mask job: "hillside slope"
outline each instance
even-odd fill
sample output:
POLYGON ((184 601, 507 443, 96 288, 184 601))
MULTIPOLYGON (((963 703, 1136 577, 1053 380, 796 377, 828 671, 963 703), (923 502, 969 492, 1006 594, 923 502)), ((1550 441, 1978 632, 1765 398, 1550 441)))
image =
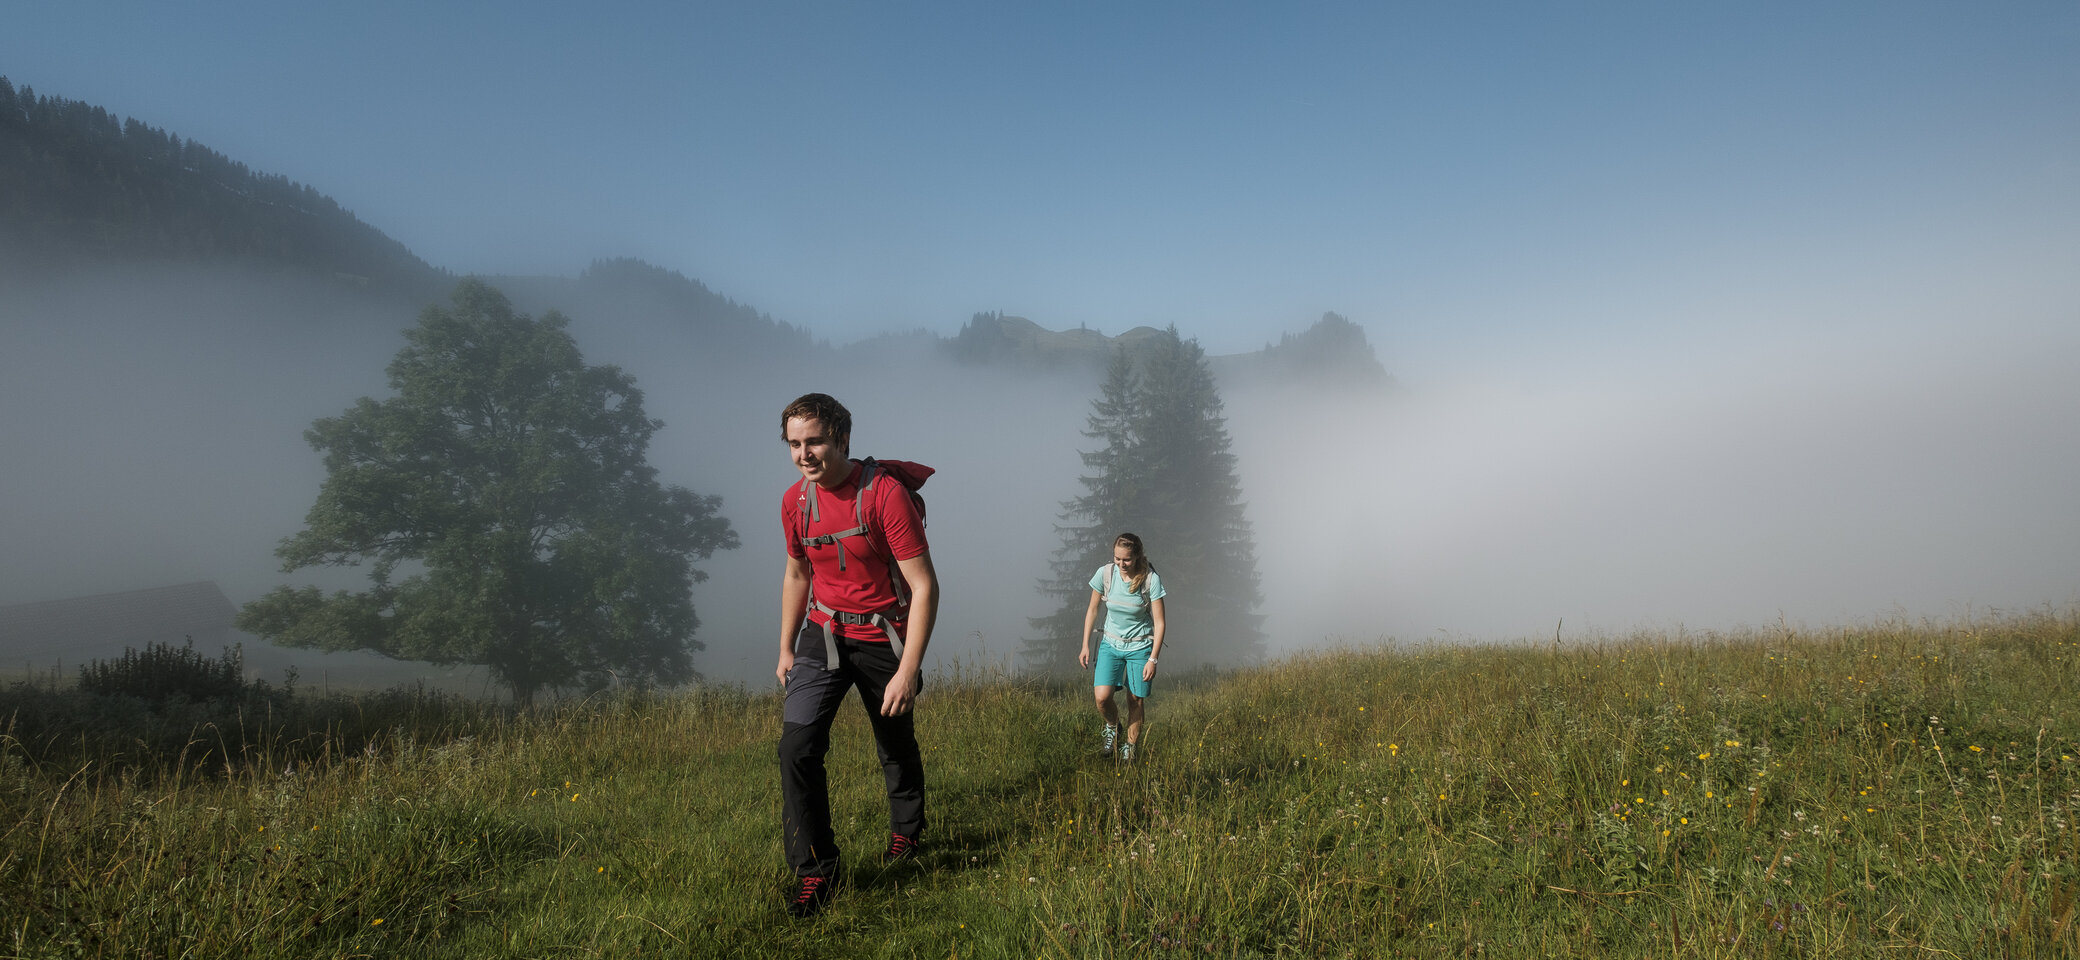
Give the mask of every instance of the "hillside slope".
POLYGON ((260 173, 196 142, 83 102, 39 95, 0 76, 0 275, 94 266, 113 261, 237 263, 263 269, 305 271, 346 286, 387 288, 418 301, 438 296, 453 279, 311 187, 278 175, 260 173))

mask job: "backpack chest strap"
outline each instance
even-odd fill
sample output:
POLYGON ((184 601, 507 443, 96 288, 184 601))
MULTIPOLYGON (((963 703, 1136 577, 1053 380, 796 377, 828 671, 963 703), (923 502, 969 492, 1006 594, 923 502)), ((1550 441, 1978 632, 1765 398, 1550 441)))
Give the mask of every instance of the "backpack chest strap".
MULTIPOLYGON (((877 474, 878 465, 870 459, 859 463, 856 469, 860 471, 857 490, 853 502, 855 527, 844 531, 811 537, 806 535, 807 524, 820 522, 819 496, 815 484, 805 478, 801 481, 801 498, 805 501, 803 533, 798 539, 804 547, 831 546, 846 538, 866 535, 868 531, 863 515, 863 508, 877 474)), ((838 550, 839 570, 846 570, 846 555, 841 545, 838 550)))
MULTIPOLYGON (((845 531, 814 536, 798 537, 799 541, 805 548, 837 545, 840 540, 856 536, 864 536, 868 532, 866 526, 857 526, 845 531)), ((839 570, 846 570, 846 554, 841 545, 839 551, 839 570)))

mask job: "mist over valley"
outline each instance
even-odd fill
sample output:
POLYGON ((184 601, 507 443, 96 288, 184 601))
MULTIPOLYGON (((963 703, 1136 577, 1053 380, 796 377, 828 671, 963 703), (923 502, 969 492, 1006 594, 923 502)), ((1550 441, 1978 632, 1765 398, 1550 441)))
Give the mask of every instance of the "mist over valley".
MULTIPOLYGON (((1933 302, 1876 297, 1835 303, 1841 323, 1719 323, 1693 331, 1614 327, 1575 342, 1494 342, 1426 336, 1448 304, 1324 319, 1314 306, 1262 318, 1259 350, 1213 356, 1253 531, 1272 655, 1335 644, 1596 637, 1649 627, 1721 632, 1785 621, 1808 626, 2068 605, 2080 600, 2080 514, 2069 479, 2080 474, 2080 389, 2069 369, 2080 343, 2070 302, 1933 302)), ((0 268, 0 606, 212 580, 238 605, 286 582, 358 587, 356 569, 280 573, 273 548, 300 527, 325 472, 303 431, 364 397, 388 395, 384 371, 422 307, 445 298, 456 278, 357 226, 391 275, 331 259, 352 243, 278 241, 199 248, 161 208, 106 206, 84 220, 29 219, 10 201, 0 268)), ((1049 603, 1035 591, 1058 544, 1060 505, 1079 491, 1083 429, 1108 354, 1138 333, 983 302, 968 316, 917 316, 914 327, 851 339, 759 311, 762 290, 713 291, 691 278, 701 266, 605 259, 567 276, 489 276, 526 313, 563 312, 587 362, 629 371, 661 429, 648 452, 663 481, 715 496, 743 544, 700 563, 696 668, 709 680, 759 686, 771 673, 782 540, 775 505, 794 474, 779 438, 778 410, 804 391, 832 392, 855 412, 854 454, 919 461, 939 470, 924 491, 944 600, 928 667, 1010 662, 1049 603)), ((269 238, 257 192, 168 189, 167 195, 269 238)), ((1557 298, 1507 307, 1565 314, 1584 305, 1557 298)), ((1192 584, 1170 583, 1173 604, 1191 604, 1192 584)), ((1672 328, 1686 305, 1662 301, 1672 328)))

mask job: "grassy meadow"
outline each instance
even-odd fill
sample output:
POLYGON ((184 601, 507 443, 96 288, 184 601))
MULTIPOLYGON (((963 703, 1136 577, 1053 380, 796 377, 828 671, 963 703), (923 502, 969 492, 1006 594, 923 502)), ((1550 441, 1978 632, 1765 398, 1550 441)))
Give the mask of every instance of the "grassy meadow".
POLYGON ((356 699, 281 698, 71 715, 83 701, 19 684, 0 707, 0 957, 1470 957, 2031 957, 2080 955, 2080 719, 2074 712, 2079 611, 1948 623, 1719 635, 1639 635, 1594 642, 1331 651, 1159 687, 1141 762, 1100 759, 1086 688, 952 672, 931 678, 921 705, 933 824, 922 861, 880 867, 887 813, 866 722, 849 706, 833 735, 834 808, 848 859, 844 889, 819 918, 789 920, 778 824, 777 697, 728 689, 593 699, 530 715, 406 690, 356 699))

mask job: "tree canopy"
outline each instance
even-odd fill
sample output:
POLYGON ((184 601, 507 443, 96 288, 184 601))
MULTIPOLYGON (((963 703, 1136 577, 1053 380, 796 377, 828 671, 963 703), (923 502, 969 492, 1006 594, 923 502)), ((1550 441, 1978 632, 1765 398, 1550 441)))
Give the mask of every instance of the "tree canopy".
POLYGON ((1053 672, 1073 662, 1090 593, 1089 575, 1111 558, 1111 543, 1120 532, 1140 534, 1150 559, 1172 596, 1166 603, 1166 664, 1231 666, 1260 660, 1263 653, 1260 583, 1253 543, 1216 386, 1198 342, 1180 338, 1172 326, 1134 352, 1116 351, 1083 432, 1097 447, 1080 455, 1089 473, 1080 478, 1084 492, 1065 502, 1057 530, 1063 540, 1040 591, 1058 604, 1052 613, 1031 619, 1036 633, 1023 647, 1027 668, 1053 672))
POLYGON ((358 592, 282 587, 243 608, 237 624, 276 643, 330 650, 368 649, 398 658, 484 665, 524 703, 544 688, 621 681, 675 683, 692 679, 697 621, 689 590, 706 576, 692 564, 739 543, 714 498, 660 483, 646 459, 649 440, 662 423, 646 417, 634 379, 612 366, 586 366, 561 314, 516 315, 503 294, 472 279, 455 289, 451 308, 428 306, 388 369, 393 398, 362 398, 340 416, 318 419, 305 437, 323 455, 327 474, 303 529, 277 548, 286 572, 313 566, 369 564, 370 587, 358 592))

